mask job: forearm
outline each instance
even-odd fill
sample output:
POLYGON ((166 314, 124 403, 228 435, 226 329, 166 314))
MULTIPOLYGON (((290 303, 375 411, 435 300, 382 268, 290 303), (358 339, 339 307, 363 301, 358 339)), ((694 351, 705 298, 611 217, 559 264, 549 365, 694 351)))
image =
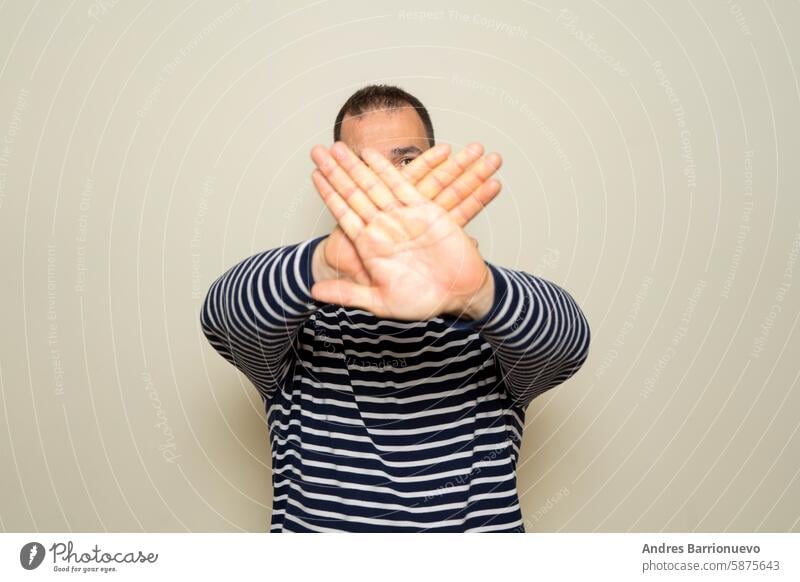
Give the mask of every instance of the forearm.
POLYGON ((256 254, 236 264, 212 283, 204 301, 201 312, 202 329, 212 346, 236 367, 250 366, 251 356, 255 362, 256 354, 266 366, 265 373, 275 373, 279 368, 294 336, 300 327, 321 304, 311 297, 310 289, 313 284, 313 256, 322 239, 318 237, 300 243, 276 248, 256 254))
MULTIPOLYGON (((492 279, 492 301, 489 308, 482 307, 473 311, 474 319, 459 321, 458 326, 477 329, 494 349, 495 355, 503 370, 504 381, 514 402, 524 407, 536 396, 565 381, 579 369, 588 356, 590 337, 589 324, 580 308, 568 292, 551 281, 523 272, 488 264, 492 279)), ((486 298, 482 297, 479 302, 485 302, 486 298)))

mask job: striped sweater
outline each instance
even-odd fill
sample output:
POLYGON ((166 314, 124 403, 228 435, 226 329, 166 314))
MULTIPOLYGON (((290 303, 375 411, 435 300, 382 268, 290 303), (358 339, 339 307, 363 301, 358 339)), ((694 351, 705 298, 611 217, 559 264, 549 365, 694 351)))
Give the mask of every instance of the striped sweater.
POLYGON ((201 308, 201 328, 213 348, 250 380, 263 398, 269 427, 274 490, 270 532, 525 532, 516 486, 516 470, 527 405, 538 395, 569 379, 587 358, 590 338, 589 324, 573 298, 562 288, 542 278, 486 262, 495 280, 495 300, 488 314, 478 320, 465 320, 446 315, 416 322, 379 318, 364 310, 319 302, 309 295, 313 282, 310 258, 324 236, 260 252, 234 265, 211 284, 201 308))

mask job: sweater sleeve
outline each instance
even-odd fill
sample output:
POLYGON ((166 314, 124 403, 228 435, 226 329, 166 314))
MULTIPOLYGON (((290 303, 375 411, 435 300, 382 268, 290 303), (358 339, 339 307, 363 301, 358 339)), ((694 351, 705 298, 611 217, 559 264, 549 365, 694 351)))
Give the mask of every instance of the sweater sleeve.
POLYGON ((299 332, 304 322, 324 303, 314 300, 309 292, 313 284, 311 261, 316 247, 326 236, 322 236, 295 244, 271 249, 246 258, 229 269, 212 283, 202 304, 200 316, 201 329, 212 347, 226 360, 248 377, 266 401, 272 397, 291 369, 299 350, 299 332))
POLYGON ((525 272, 499 267, 486 261, 494 279, 495 294, 493 304, 485 316, 477 320, 457 319, 451 316, 448 322, 455 327, 478 330, 492 347, 510 397, 515 406, 525 409, 535 397, 564 382, 576 373, 588 357, 590 338, 589 324, 580 308, 568 292, 552 282, 525 272))

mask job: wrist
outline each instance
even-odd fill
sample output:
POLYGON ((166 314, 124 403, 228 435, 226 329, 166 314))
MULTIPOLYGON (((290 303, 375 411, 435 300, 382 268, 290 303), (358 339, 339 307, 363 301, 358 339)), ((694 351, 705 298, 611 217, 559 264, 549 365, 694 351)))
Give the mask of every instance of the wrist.
POLYGON ((311 266, 314 283, 336 278, 335 275, 335 271, 329 266, 325 257, 326 251, 326 247, 329 237, 325 237, 317 246, 312 257, 312 264, 311 266))
POLYGON ((487 265, 484 281, 480 288, 473 296, 465 308, 463 313, 473 321, 483 319, 489 312, 494 302, 495 290, 495 286, 494 277, 490 269, 487 265))

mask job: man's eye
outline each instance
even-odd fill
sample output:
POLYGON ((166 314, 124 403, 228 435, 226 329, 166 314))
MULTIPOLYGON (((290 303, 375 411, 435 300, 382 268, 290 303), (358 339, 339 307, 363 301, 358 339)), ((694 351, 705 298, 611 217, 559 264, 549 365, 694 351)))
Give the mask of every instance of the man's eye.
POLYGON ((402 167, 407 165, 412 162, 414 158, 402 158, 404 159, 400 160, 398 164, 402 167))

